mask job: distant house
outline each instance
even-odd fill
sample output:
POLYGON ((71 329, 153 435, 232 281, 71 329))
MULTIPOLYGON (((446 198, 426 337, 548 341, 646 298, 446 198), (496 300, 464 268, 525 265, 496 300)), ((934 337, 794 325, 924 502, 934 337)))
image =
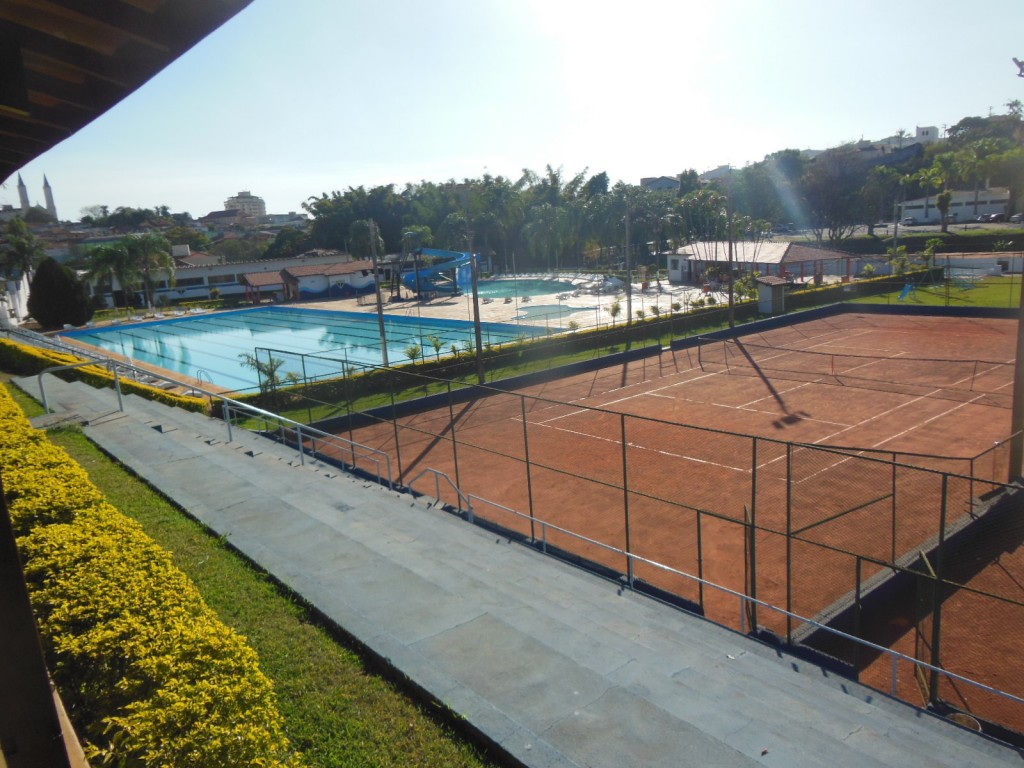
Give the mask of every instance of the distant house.
POLYGON ((658 177, 647 177, 641 178, 640 185, 643 188, 655 191, 677 191, 679 188, 679 178, 668 176, 660 176, 658 177))
POLYGON ((716 168, 700 174, 698 178, 702 184, 706 184, 715 181, 727 180, 732 178, 733 174, 738 171, 729 165, 721 165, 716 168))
POLYGON ((280 272, 283 281, 284 299, 289 300, 299 299, 308 300, 350 297, 373 290, 376 283, 371 260, 365 260, 312 265, 288 266, 280 272))
POLYGON ((215 229, 237 225, 250 218, 245 212, 237 209, 214 211, 198 219, 201 224, 210 229, 215 229))

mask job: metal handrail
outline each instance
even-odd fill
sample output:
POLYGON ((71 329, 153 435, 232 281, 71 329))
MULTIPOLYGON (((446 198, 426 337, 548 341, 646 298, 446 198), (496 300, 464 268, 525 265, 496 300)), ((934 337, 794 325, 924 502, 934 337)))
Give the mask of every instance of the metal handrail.
POLYGON ((353 461, 351 465, 356 466, 356 449, 363 451, 361 457, 374 463, 377 469, 378 482, 382 482, 381 463, 385 468, 386 483, 389 489, 394 489, 394 481, 391 469, 391 458, 386 452, 323 431, 254 406, 236 401, 213 392, 212 396, 222 401, 230 442, 232 438, 233 416, 237 411, 264 420, 267 431, 271 431, 269 422, 276 423, 283 442, 287 443, 289 439, 284 433, 286 428, 294 429, 296 448, 300 457, 300 463, 304 465, 306 452, 305 443, 307 437, 314 443, 310 454, 316 456, 315 439, 345 445, 352 451, 353 461))
MULTIPOLYGON (((674 575, 689 579, 707 587, 713 588, 740 599, 741 627, 745 623, 746 604, 754 604, 808 624, 828 633, 891 657, 892 667, 891 695, 897 698, 898 663, 902 660, 1023 705, 1023 698, 886 647, 836 629, 813 619, 795 613, 703 578, 627 551, 615 546, 582 535, 539 518, 528 515, 470 493, 468 498, 492 505, 523 519, 540 525, 542 532, 542 552, 547 553, 547 528, 616 554, 624 556, 629 560, 645 564, 674 575)), ((631 576, 628 580, 630 588, 635 587, 631 576)))
POLYGON ((445 472, 428 467, 417 474, 413 479, 408 482, 407 487, 412 489, 415 483, 424 475, 429 473, 434 475, 435 479, 435 499, 441 501, 440 490, 440 480, 443 478, 455 492, 460 500, 459 511, 462 512, 462 503, 465 502, 467 514, 467 521, 471 523, 475 521, 474 511, 472 503, 472 498, 480 498, 465 494, 445 472))
POLYGON ((148 377, 171 383, 177 386, 186 387, 209 398, 211 402, 215 399, 223 403, 229 443, 233 440, 233 424, 231 416, 236 412, 245 413, 253 417, 277 423, 283 429, 286 424, 295 430, 298 437, 296 447, 300 455, 300 462, 304 464, 305 447, 302 435, 316 436, 327 441, 345 444, 351 449, 354 459, 358 448, 364 452, 363 457, 376 463, 378 483, 382 481, 381 464, 385 467, 387 486, 393 490, 394 484, 390 456, 383 451, 324 432, 258 407, 237 401, 222 394, 183 382, 177 379, 141 368, 133 364, 111 358, 101 358, 75 364, 48 367, 37 375, 44 410, 49 411, 43 375, 57 371, 102 364, 113 373, 118 399, 118 411, 124 412, 125 408, 120 381, 120 371, 127 370, 143 374, 148 377))

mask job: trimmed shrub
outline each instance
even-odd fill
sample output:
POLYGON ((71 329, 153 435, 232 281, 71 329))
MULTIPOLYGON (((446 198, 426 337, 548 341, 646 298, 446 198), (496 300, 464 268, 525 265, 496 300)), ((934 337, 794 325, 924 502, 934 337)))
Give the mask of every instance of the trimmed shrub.
POLYGON ((143 766, 300 766, 285 737, 270 680, 261 672, 256 655, 244 638, 222 623, 208 607, 191 581, 173 564, 170 555, 153 542, 137 524, 110 506, 78 465, 31 426, 5 391, 0 392, 0 471, 50 669, 91 759, 104 764, 143 766))
MULTIPOLYGON (((22 376, 36 375, 49 367, 79 363, 84 361, 66 353, 20 344, 7 339, 0 339, 0 369, 22 376)), ((121 378, 122 392, 134 394, 171 406, 203 413, 208 411, 208 403, 204 399, 171 393, 145 384, 121 378)), ((58 372, 59 377, 68 381, 82 381, 96 388, 114 387, 114 376, 102 364, 58 372)))
POLYGON ((60 328, 63 324, 82 325, 91 318, 94 310, 84 285, 70 269, 61 265, 52 258, 46 258, 39 265, 31 281, 28 302, 28 309, 34 319, 45 328, 60 328))

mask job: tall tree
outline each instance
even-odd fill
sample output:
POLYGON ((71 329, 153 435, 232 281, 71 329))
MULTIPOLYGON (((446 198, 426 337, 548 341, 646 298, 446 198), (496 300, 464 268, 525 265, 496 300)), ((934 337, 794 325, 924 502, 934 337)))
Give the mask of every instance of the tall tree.
POLYGON ((46 329, 61 328, 64 324, 81 325, 90 319, 93 313, 86 289, 71 270, 58 264, 54 259, 47 257, 40 264, 31 282, 28 303, 28 309, 32 317, 46 329))
POLYGON ((921 185, 925 192, 925 204, 923 216, 923 222, 929 221, 929 206, 932 189, 941 189, 945 182, 945 179, 941 170, 933 165, 919 170, 914 177, 921 185))
POLYGON ((351 226, 348 238, 350 253, 358 259, 369 259, 373 252, 371 245, 371 230, 376 238, 374 245, 377 254, 384 254, 384 240, 376 226, 371 228, 371 221, 367 219, 355 221, 351 226))
POLYGON ((864 220, 864 199, 861 193, 864 182, 865 170, 854 147, 844 146, 819 154, 809 165, 800 182, 803 203, 814 235, 819 242, 826 236, 830 242, 834 243, 852 235, 857 225, 864 220))
POLYGON ((141 276, 137 265, 122 242, 94 247, 87 254, 88 278, 98 284, 110 284, 115 306, 127 306, 133 303, 133 294, 141 276), (122 301, 117 300, 120 291, 122 301), (117 290, 113 289, 116 282, 117 290))
POLYGON ((148 305, 153 306, 153 276, 160 271, 167 275, 168 284, 173 283, 175 272, 175 265, 171 252, 170 244, 162 235, 149 233, 142 235, 135 235, 127 237, 122 241, 142 279, 142 283, 148 305))
POLYGON ((40 240, 29 229, 25 221, 19 217, 15 217, 7 224, 5 237, 6 243, 3 249, 6 270, 8 274, 23 273, 31 280, 34 268, 47 256, 40 240))

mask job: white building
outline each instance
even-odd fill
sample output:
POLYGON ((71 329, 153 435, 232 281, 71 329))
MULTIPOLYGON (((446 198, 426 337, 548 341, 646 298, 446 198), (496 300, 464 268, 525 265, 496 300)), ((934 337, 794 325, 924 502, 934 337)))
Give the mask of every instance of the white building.
MULTIPOLYGON (((276 275, 286 268, 307 265, 335 264, 350 259, 347 255, 331 250, 317 250, 293 258, 261 260, 221 264, 207 264, 177 268, 172 281, 166 273, 159 272, 153 276, 154 300, 158 306, 171 303, 204 300, 210 298, 212 289, 216 288, 221 297, 236 296, 246 296, 248 284, 243 280, 243 276, 264 271, 276 275)), ((115 307, 115 295, 122 291, 115 279, 111 284, 97 284, 94 280, 90 285, 91 293, 102 295, 108 307, 115 307)), ((136 306, 144 306, 141 294, 131 298, 136 306)))
POLYGON ((263 199, 253 195, 247 190, 239 191, 236 196, 227 199, 224 204, 225 210, 236 210, 241 212, 247 216, 261 217, 266 215, 266 206, 263 199))
POLYGON ((941 138, 939 129, 934 126, 916 126, 913 134, 907 132, 902 136, 894 135, 875 142, 878 145, 883 146, 889 149, 901 149, 916 144, 928 145, 937 141, 941 138))
MULTIPOLYGON (((978 216, 996 214, 1007 215, 1011 190, 1005 188, 993 187, 979 190, 953 190, 948 214, 951 222, 966 222, 975 220, 978 216)), ((936 195, 927 196, 907 201, 901 205, 900 219, 913 218, 919 223, 941 224, 941 215, 936 206, 936 195)))

